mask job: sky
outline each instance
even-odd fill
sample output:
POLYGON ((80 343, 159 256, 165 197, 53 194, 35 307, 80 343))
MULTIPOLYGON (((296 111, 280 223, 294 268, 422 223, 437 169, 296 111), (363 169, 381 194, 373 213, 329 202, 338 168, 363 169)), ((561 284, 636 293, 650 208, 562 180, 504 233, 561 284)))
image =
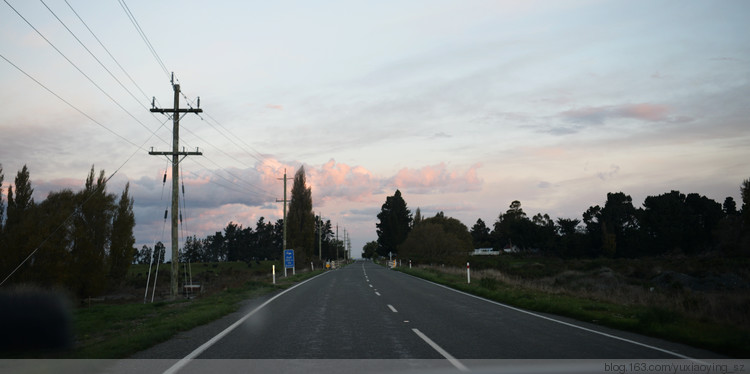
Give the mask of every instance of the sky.
POLYGON ((180 122, 180 147, 204 153, 181 161, 184 186, 184 234, 202 237, 223 229, 230 222, 253 228, 260 217, 274 221, 282 217, 283 178, 304 165, 315 211, 349 234, 355 258, 366 242, 376 240, 376 217, 386 199, 399 189, 412 213, 419 207, 424 217, 441 211, 471 227, 480 218, 490 226, 517 199, 526 213, 578 219, 589 206, 605 204, 607 192, 626 192, 638 208, 647 196, 669 192, 700 193, 721 203, 728 195, 740 202, 740 185, 750 174, 750 1, 402 1, 159 1, 7 0, 0 5, 0 162, 4 170, 3 199, 17 171, 27 164, 37 202, 61 188, 80 190, 91 167, 113 175, 107 192, 119 194, 128 181, 134 201, 136 246, 170 242, 163 215, 169 201, 171 170, 165 187, 161 182, 169 162, 162 156, 150 156, 148 150, 171 151, 172 120, 149 111, 154 97, 157 107, 172 107, 171 71, 182 88, 181 108, 200 99, 201 115, 186 114, 180 122), (125 9, 129 11, 155 52, 143 40, 125 9))

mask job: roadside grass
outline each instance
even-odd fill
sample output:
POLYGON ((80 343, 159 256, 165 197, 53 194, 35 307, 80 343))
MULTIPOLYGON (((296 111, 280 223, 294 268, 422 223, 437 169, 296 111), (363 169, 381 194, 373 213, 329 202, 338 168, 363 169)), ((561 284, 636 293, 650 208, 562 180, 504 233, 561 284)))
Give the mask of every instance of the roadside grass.
POLYGON ((166 301, 144 304, 97 305, 75 310, 73 314, 73 323, 76 336, 76 346, 73 352, 65 354, 65 358, 123 358, 171 338, 178 333, 213 321, 238 310, 241 301, 289 287, 295 283, 310 278, 323 272, 319 271, 299 273, 293 276, 277 278, 277 283, 250 281, 240 287, 227 289, 212 295, 188 300, 166 301))
MULTIPOLYGON (((276 284, 273 284, 269 266, 264 270, 257 269, 249 270, 246 264, 222 263, 216 266, 198 264, 198 268, 205 268, 207 273, 222 275, 218 277, 209 276, 217 290, 203 294, 191 299, 178 298, 174 301, 157 301, 153 303, 143 303, 141 298, 136 302, 125 302, 118 300, 110 303, 98 301, 90 305, 85 300, 70 312, 74 341, 74 347, 69 351, 2 352, 0 358, 25 359, 43 358, 48 359, 114 359, 125 358, 135 353, 170 339, 178 333, 213 321, 238 310, 243 300, 261 296, 276 291, 288 288, 294 284, 320 274, 324 270, 298 270, 297 274, 284 277, 277 274, 276 284)), ((129 280, 140 283, 143 268, 136 266, 130 271, 134 278, 129 280)), ((143 287, 139 292, 143 296, 143 287)))
POLYGON ((661 307, 617 303, 575 296, 563 293, 545 291, 508 283, 492 277, 472 277, 472 284, 467 284, 465 272, 449 268, 414 268, 400 267, 396 270, 475 295, 528 310, 559 315, 618 329, 643 334, 710 350, 731 356, 745 358, 750 357, 750 330, 731 325, 698 319, 685 313, 661 307))
POLYGON ((247 298, 258 296, 271 292, 277 288, 263 283, 249 282, 243 288, 227 290, 204 298, 142 304, 100 305, 79 309, 74 312, 73 321, 76 337, 76 349, 70 354, 70 358, 122 358, 167 340, 178 333, 205 324, 237 310, 239 302, 247 298))

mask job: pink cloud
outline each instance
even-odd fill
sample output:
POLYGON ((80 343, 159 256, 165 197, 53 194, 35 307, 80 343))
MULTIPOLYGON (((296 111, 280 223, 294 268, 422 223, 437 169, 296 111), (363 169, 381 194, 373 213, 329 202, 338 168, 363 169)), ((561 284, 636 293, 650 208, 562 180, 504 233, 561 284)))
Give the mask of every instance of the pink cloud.
POLYGON ((346 164, 338 163, 332 159, 318 168, 310 167, 306 170, 307 176, 307 180, 313 190, 313 197, 317 196, 324 201, 337 198, 341 198, 351 201, 368 201, 371 195, 380 190, 381 184, 379 180, 370 171, 363 167, 359 166, 350 166, 346 164))
POLYGON ((277 104, 267 104, 266 107, 267 108, 271 109, 282 110, 284 109, 283 105, 277 104))
POLYGON ((468 170, 462 171, 449 171, 444 162, 436 165, 428 166, 417 169, 403 168, 391 179, 388 184, 413 193, 421 193, 423 194, 437 192, 447 193, 454 192, 463 192, 479 190, 483 182, 477 175, 477 169, 482 165, 478 163, 471 166, 468 170))
POLYGON ((627 105, 617 108, 615 112, 616 113, 623 117, 639 119, 650 121, 659 121, 665 119, 669 110, 667 106, 643 103, 639 104, 627 105))
POLYGON ((660 121, 668 119, 669 108, 663 105, 643 103, 637 104, 630 104, 611 106, 587 107, 569 110, 559 113, 564 118, 575 122, 596 123, 602 123, 608 119, 619 118, 628 118, 646 121, 660 121))

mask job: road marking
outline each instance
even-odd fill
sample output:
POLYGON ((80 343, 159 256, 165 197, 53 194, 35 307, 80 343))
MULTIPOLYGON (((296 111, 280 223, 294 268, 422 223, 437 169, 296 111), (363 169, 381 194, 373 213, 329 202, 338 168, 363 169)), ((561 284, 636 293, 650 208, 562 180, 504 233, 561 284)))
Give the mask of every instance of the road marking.
POLYGON ((251 317, 251 316, 276 299, 288 292, 312 280, 329 273, 328 271, 320 274, 293 286, 273 297, 254 309, 234 323, 183 358, 162 373, 165 374, 171 374, 176 373, 198 356, 251 317))
POLYGON ((387 305, 390 310, 394 313, 398 313, 398 311, 391 305, 389 304, 387 305))
POLYGON ((495 301, 487 299, 461 291, 433 282, 418 277, 412 276, 417 279, 427 282, 446 289, 455 292, 507 308, 516 311, 543 319, 550 321, 596 334, 636 345, 666 353, 680 358, 700 363, 704 363, 703 361, 668 350, 632 340, 588 328, 559 320, 531 312, 495 301))
POLYGON ((444 357, 459 370, 463 372, 468 372, 471 371, 458 360, 447 352, 419 330, 413 327, 412 331, 414 332, 429 345, 444 357))
POLYGON ((369 286, 371 289, 373 287, 370 283, 369 286))
POLYGON ((381 296, 381 294, 379 292, 375 291, 375 293, 377 296, 381 296))

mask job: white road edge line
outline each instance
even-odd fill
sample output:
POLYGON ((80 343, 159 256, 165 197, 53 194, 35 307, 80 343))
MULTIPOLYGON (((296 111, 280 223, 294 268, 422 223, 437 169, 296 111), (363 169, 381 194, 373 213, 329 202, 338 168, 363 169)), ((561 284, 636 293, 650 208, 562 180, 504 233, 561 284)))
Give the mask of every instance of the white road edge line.
POLYGON ((176 373, 198 356, 236 328, 261 309, 279 297, 299 286, 330 272, 325 272, 297 284, 287 289, 273 297, 254 309, 234 323, 183 358, 162 373, 164 374, 172 374, 176 373))
MULTIPOLYGON (((591 329, 555 319, 521 309, 495 301, 487 299, 461 291, 433 282, 418 277, 412 276, 412 277, 458 293, 491 303, 513 310, 533 316, 550 321, 589 332, 614 339, 666 353, 680 358, 700 363, 705 363, 703 361, 668 350, 614 335, 591 329)), ((408 274, 403 273, 403 274, 411 276, 408 274)))
POLYGON ((465 372, 471 371, 465 366, 461 362, 451 355, 441 347, 420 331, 414 327, 412 330, 414 332, 429 345, 444 357, 454 366, 460 371, 465 372))
POLYGON ((381 294, 380 293, 376 291, 375 293, 377 296, 381 296, 381 294))
POLYGON ((398 313, 398 312, 392 305, 388 304, 387 303, 388 308, 394 313, 398 313))

